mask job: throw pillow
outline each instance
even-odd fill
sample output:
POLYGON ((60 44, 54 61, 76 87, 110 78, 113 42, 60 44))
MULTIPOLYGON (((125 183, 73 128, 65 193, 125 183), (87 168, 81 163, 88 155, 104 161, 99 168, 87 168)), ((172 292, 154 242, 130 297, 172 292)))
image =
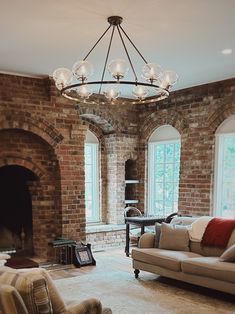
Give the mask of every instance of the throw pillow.
POLYGON ((159 247, 159 244, 161 232, 161 225, 160 223, 156 223, 155 226, 155 238, 154 247, 157 248, 159 247))
POLYGON ((177 225, 173 225, 164 223, 162 223, 161 228, 161 234, 159 244, 159 248, 162 249, 166 249, 178 251, 189 251, 189 236, 188 231, 186 226, 177 225))
POLYGON ((226 250, 225 251, 220 257, 220 261, 229 262, 235 262, 235 244, 233 245, 226 250))

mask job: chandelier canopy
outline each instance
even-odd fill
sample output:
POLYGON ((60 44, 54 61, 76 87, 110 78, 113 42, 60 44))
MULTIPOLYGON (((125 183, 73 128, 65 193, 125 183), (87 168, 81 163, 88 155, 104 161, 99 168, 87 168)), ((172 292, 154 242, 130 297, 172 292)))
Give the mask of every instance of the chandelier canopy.
POLYGON ((109 26, 100 37, 82 60, 78 61, 73 65, 72 70, 65 68, 59 68, 54 71, 53 76, 56 86, 64 97, 80 102, 91 103, 104 103, 117 101, 117 99, 134 104, 139 104, 154 102, 165 98, 169 96, 169 92, 171 88, 178 80, 178 76, 175 72, 167 70, 163 71, 160 65, 147 62, 121 25, 123 19, 119 16, 112 16, 108 18, 109 26), (110 38, 103 67, 102 73, 100 73, 100 79, 90 80, 94 72, 93 65, 88 60, 88 58, 98 44, 108 32, 111 29, 110 38), (119 35, 127 60, 119 59, 115 59, 108 63, 114 35, 115 31, 119 35), (142 74, 138 76, 134 64, 127 49, 126 42, 133 47, 138 56, 143 60, 142 74), (132 75, 132 79, 124 80, 127 75, 131 76, 128 70, 132 75), (107 72, 109 72, 109 78, 107 78, 107 72))

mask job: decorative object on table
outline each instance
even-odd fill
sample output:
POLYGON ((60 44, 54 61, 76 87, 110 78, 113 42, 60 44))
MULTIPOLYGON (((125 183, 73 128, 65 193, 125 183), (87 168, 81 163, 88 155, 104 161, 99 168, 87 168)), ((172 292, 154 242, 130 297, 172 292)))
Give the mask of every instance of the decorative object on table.
POLYGON ((72 264, 73 260, 73 245, 76 245, 76 241, 64 238, 56 238, 56 239, 48 243, 50 245, 54 248, 54 260, 60 264, 66 264, 64 265, 72 264))
POLYGON ((91 244, 85 244, 81 242, 76 245, 73 246, 73 264, 78 267, 89 265, 96 265, 96 262, 91 251, 91 244))
MULTIPOLYGON (((89 104, 99 103, 103 104, 116 101, 119 97, 121 102, 125 101, 129 104, 139 104, 155 102, 168 97, 171 89, 178 79, 178 75, 172 71, 163 71, 160 65, 155 63, 149 62, 145 59, 121 25, 123 18, 119 16, 110 16, 108 19, 109 26, 82 60, 77 61, 73 66, 72 70, 65 68, 59 68, 54 71, 53 76, 56 86, 64 97, 89 104), (109 43, 104 62, 103 70, 94 72, 93 66, 88 60, 90 55, 109 30, 111 30, 109 43), (115 37, 119 38, 124 50, 128 62, 122 59, 115 59, 108 63, 113 40, 115 37), (142 67, 142 73, 137 75, 134 63, 128 51, 126 42, 136 53, 142 64, 136 66, 142 67), (94 74, 94 79, 90 81, 90 77, 94 74), (110 75, 106 77, 106 72, 109 72, 110 75), (129 68, 132 70, 128 73, 129 68)), ((99 63, 95 66, 99 67, 99 63)))

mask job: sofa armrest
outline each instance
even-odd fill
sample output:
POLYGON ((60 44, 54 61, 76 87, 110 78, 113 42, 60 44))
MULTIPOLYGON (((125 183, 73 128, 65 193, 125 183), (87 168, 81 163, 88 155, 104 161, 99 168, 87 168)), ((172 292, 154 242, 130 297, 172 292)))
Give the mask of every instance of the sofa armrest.
POLYGON ((20 295, 16 289, 13 286, 9 285, 1 284, 0 287, 0 313, 22 314, 28 314, 28 311, 20 295))
POLYGON ((138 243, 138 247, 141 248, 152 248, 154 247, 155 239, 155 235, 151 233, 144 233, 140 238, 138 243))

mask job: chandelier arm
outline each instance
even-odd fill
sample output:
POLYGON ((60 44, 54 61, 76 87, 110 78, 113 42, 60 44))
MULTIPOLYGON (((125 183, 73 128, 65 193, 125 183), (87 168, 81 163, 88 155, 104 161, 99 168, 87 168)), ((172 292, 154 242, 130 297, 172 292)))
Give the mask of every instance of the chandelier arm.
POLYGON ((149 62, 145 59, 136 46, 130 38, 122 27, 123 26, 119 25, 120 28, 126 37, 137 52, 139 55, 143 60, 147 65, 148 63, 149 62))
POLYGON ((90 54, 101 40, 105 35, 108 31, 112 25, 109 25, 109 26, 100 37, 93 46, 84 58, 83 61, 85 61, 88 57, 90 54))
POLYGON ((138 80, 134 67, 129 54, 127 50, 126 46, 121 33, 119 27, 119 25, 117 25, 118 32, 123 45, 125 51, 130 64, 135 78, 135 81, 138 82, 138 80))
POLYGON ((114 33, 115 27, 115 25, 114 25, 112 30, 110 39, 107 52, 105 61, 102 75, 101 80, 101 82, 99 90, 99 95, 101 92, 102 84, 104 77, 104 76, 106 69, 108 59, 112 43, 114 33))

